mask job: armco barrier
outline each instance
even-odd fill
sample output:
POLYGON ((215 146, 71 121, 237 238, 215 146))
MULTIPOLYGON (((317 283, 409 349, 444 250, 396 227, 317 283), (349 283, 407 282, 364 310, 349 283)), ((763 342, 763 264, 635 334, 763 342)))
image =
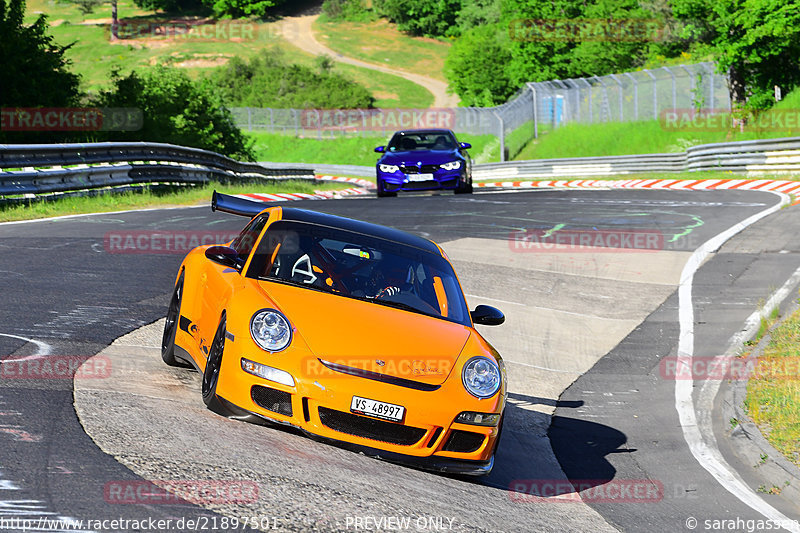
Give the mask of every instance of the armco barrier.
MULTIPOLYGON (((246 179, 251 180, 315 179, 315 172, 332 170, 331 166, 299 165, 295 168, 278 165, 272 168, 260 164, 240 162, 213 152, 167 144, 138 142, 46 145, 0 145, 0 195, 39 194, 160 182, 205 183, 212 179, 227 181, 246 179)), ((691 147, 683 153, 533 160, 475 165, 472 173, 475 181, 487 180, 518 181, 522 179, 602 176, 657 172, 666 173, 691 171, 719 170, 751 174, 800 172, 800 137, 710 144, 691 147)))
POLYGON ((532 160, 474 165, 473 180, 517 180, 521 179, 621 175, 635 173, 661 173, 714 170, 738 172, 752 174, 800 172, 800 138, 782 138, 699 145, 688 148, 685 153, 657 154, 532 160))
POLYGON ((167 144, 135 142, 131 143, 111 143, 32 145, 0 145, 0 195, 32 195, 160 182, 205 183, 213 179, 222 181, 255 180, 272 182, 289 179, 316 180, 313 170, 302 168, 270 168, 254 163, 243 163, 210 151, 167 144))

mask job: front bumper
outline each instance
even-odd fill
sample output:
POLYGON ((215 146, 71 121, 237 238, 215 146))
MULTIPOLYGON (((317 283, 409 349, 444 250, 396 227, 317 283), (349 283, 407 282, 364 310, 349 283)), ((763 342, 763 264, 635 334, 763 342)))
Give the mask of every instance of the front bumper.
POLYGON ((407 174, 399 170, 393 173, 382 172, 378 168, 377 173, 377 180, 383 183, 383 190, 387 192, 427 190, 453 190, 459 187, 459 183, 465 183, 467 179, 466 173, 463 169, 450 171, 438 170, 432 173, 433 178, 428 180, 420 181, 415 180, 416 174, 407 174))
POLYGON ((232 349, 237 343, 227 343, 216 393, 239 418, 252 420, 251 416, 295 427, 319 440, 332 442, 368 455, 429 470, 468 475, 487 475, 492 468, 494 451, 499 434, 499 427, 456 423, 455 418, 462 410, 502 414, 504 403, 504 389, 492 398, 480 400, 468 394, 455 373, 435 390, 421 390, 332 371, 319 364, 320 369, 306 362, 304 373, 281 366, 294 375, 296 386, 292 387, 268 381, 244 372, 240 366, 240 357, 254 359, 246 345, 244 349, 232 349), (378 419, 350 412, 350 404, 354 395, 406 407, 402 423, 378 419))

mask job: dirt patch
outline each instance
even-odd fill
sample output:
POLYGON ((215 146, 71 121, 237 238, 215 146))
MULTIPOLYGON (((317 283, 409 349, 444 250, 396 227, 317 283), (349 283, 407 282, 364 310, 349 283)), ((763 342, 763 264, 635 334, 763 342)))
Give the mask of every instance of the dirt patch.
POLYGON ((99 19, 87 19, 81 22, 76 23, 82 25, 111 25, 113 21, 113 18, 103 18, 99 19))
POLYGON ((205 59, 192 59, 176 63, 174 63, 174 66, 180 68, 208 68, 220 66, 225 64, 231 59, 228 57, 217 57, 212 59, 209 58, 205 59))
POLYGON ((372 95, 373 93, 374 98, 379 99, 399 99, 399 95, 395 93, 382 91, 373 91, 372 95))
POLYGON ((51 27, 55 27, 59 26, 65 22, 65 19, 57 19, 49 22, 49 24, 51 27))

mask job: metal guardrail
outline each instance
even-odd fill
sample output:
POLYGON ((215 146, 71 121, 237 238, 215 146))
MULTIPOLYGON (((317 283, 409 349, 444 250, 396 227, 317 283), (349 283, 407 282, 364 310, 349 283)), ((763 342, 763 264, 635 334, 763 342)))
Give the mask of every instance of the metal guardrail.
POLYGON ((660 173, 715 170, 747 173, 751 174, 800 172, 800 138, 785 138, 708 144, 691 147, 682 153, 658 154, 532 160, 474 165, 473 180, 511 180, 532 178, 600 176, 619 175, 634 173, 660 173))
POLYGON ((210 151, 160 143, 132 142, 128 143, 83 143, 36 145, 0 145, 0 196, 17 195, 33 195, 161 182, 202 184, 214 179, 222 181, 243 180, 255 180, 276 181, 288 179, 314 180, 313 169, 292 167, 268 168, 256 163, 244 163, 210 151))
MULTIPOLYGON (((375 169, 348 165, 296 165, 243 163, 209 151, 157 143, 97 143, 93 144, 32 145, 0 145, 0 195, 43 194, 160 182, 205 183, 212 179, 225 181, 247 179, 277 181, 287 179, 315 180, 314 174, 359 170, 370 177, 375 169)), ((474 165, 473 180, 512 180, 533 178, 601 176, 659 172, 663 173, 712 170, 752 173, 784 173, 800 171, 800 137, 707 144, 692 147, 681 153, 534 160, 474 165)))

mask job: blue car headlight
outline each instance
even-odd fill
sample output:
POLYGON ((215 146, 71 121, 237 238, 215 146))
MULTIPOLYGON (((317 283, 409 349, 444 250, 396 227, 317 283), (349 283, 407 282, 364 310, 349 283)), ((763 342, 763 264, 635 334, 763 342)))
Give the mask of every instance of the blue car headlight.
POLYGON ((453 161, 445 163, 440 165, 441 168, 445 170, 456 170, 460 168, 461 168, 461 161, 455 160, 457 161, 453 161))
POLYGON ((397 172, 399 170, 399 166, 396 165, 380 164, 379 167, 382 172, 391 173, 397 172))
POLYGON ((283 350, 291 344, 292 336, 292 329, 287 319, 279 312, 273 309, 262 309, 255 313, 252 318, 250 324, 250 330, 253 340, 263 349, 270 352, 278 352, 283 350))
POLYGON ((477 356, 468 360, 464 366, 462 372, 462 381, 465 388, 469 393, 481 399, 488 398, 494 395, 500 388, 502 379, 500 370, 497 364, 489 358, 482 356, 477 356))

